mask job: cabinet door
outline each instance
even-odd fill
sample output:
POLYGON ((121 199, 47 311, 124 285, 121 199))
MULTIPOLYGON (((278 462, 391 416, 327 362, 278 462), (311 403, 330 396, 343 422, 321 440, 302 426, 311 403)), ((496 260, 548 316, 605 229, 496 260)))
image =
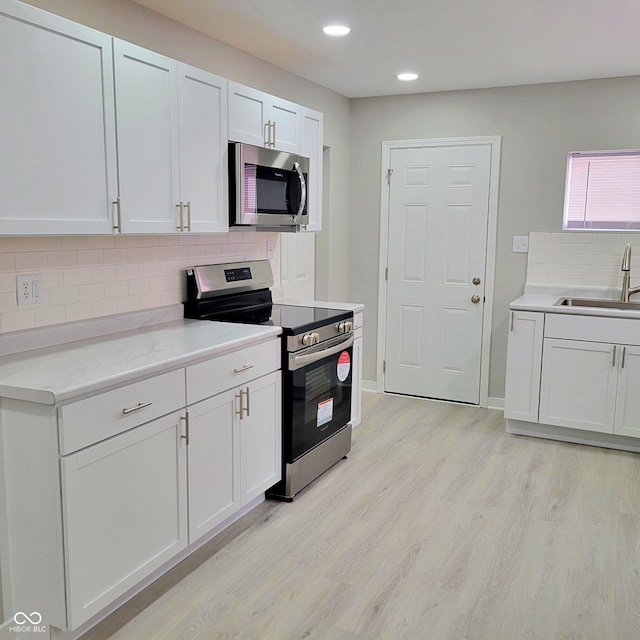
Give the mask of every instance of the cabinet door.
POLYGON ((618 348, 612 344, 545 338, 544 343, 540 403, 540 422, 553 425, 600 432, 613 432, 617 378, 617 366, 616 356, 618 348))
POLYGON ((212 529, 233 513, 239 506, 239 481, 234 475, 238 465, 238 432, 234 427, 237 407, 236 390, 231 390, 188 407, 189 421, 188 469, 189 501, 189 543, 193 542, 212 529))
POLYGON ((363 346, 362 329, 359 331, 356 329, 353 347, 353 360, 352 365, 353 369, 352 384, 351 413, 351 422, 353 428, 361 423, 362 407, 362 350, 363 346))
POLYGON ((309 158, 310 162, 307 197, 307 207, 309 215, 309 222, 306 227, 306 231, 320 231, 322 227, 323 144, 323 117, 321 113, 304 108, 302 109, 300 147, 300 154, 309 158))
POLYGON ((84 622, 187 546, 186 475, 185 446, 181 437, 181 413, 174 413, 61 459, 63 510, 69 624, 72 629, 84 622))
POLYGON ((242 402, 242 413, 239 422, 241 461, 240 465, 241 485, 241 505, 245 504, 276 483, 281 479, 282 441, 281 408, 281 372, 277 371, 252 382, 241 390, 249 393, 242 398, 238 397, 238 402, 242 402))
POLYGON ((268 136, 266 130, 268 120, 269 96, 261 91, 232 82, 228 82, 229 141, 252 144, 258 146, 265 146, 268 136))
POLYGON ((510 311, 510 330, 508 338, 504 416, 508 418, 536 422, 538 418, 540 383, 544 321, 544 314, 531 312, 510 311))
POLYGON ((616 434, 634 437, 640 437, 640 395, 638 391, 640 387, 640 347, 623 345, 618 347, 619 351, 619 369, 616 405, 615 426, 614 430, 616 434))
POLYGON ((113 234, 113 202, 117 196, 115 126, 111 40, 109 36, 20 3, 5 0, 0 6, 0 187, 2 201, 0 208, 0 235, 29 234, 113 234))
POLYGON ((187 206, 183 208, 182 229, 194 232, 227 232, 228 226, 227 182, 228 178, 227 153, 227 80, 188 65, 179 64, 179 134, 180 156, 180 198, 187 206))
POLYGON ((291 153, 299 154, 301 147, 301 107, 294 103, 270 95, 268 118, 273 126, 271 137, 272 143, 275 149, 291 153))
POLYGON ((119 180, 122 231, 128 233, 178 233, 179 171, 177 80, 176 61, 123 41, 114 40, 119 180))

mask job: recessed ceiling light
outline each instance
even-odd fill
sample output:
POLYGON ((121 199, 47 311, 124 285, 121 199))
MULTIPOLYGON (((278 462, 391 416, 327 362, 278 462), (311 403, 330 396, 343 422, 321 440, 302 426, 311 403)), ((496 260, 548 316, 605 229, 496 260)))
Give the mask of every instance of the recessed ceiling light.
POLYGON ((415 80, 419 77, 417 73, 409 72, 404 72, 406 73, 401 73, 397 75, 398 80, 405 81, 413 81, 415 80))
POLYGON ((346 26, 335 25, 324 26, 323 31, 326 35, 333 36, 346 36, 350 32, 350 28, 346 26))

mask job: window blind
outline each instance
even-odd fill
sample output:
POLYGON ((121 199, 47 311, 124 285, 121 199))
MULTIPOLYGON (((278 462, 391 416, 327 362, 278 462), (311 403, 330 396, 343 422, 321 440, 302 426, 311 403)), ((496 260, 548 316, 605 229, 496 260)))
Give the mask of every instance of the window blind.
POLYGON ((581 229, 610 230, 640 230, 640 150, 634 151, 579 153, 569 153, 564 218, 564 229, 572 230, 581 229))

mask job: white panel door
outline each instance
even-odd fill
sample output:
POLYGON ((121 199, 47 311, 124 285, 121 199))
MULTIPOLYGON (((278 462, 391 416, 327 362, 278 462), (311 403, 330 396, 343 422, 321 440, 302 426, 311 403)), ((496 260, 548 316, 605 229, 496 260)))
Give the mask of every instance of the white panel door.
POLYGON ((227 142, 227 80, 202 70, 179 63, 179 134, 180 156, 180 200, 184 203, 182 229, 194 232, 226 232, 228 228, 228 210, 227 195, 228 191, 227 142))
POLYGON ((294 103, 272 96, 270 97, 269 120, 274 124, 274 129, 272 135, 272 142, 274 142, 274 148, 291 153, 300 154, 300 145, 301 107, 294 103))
POLYGON ((232 82, 228 82, 229 141, 252 144, 258 146, 265 146, 267 135, 265 128, 268 122, 269 96, 261 91, 232 82))
POLYGON ((66 457, 62 459, 64 539, 66 564, 68 609, 70 628, 76 628, 187 546, 187 525, 185 447, 181 438, 181 413, 174 413, 66 457))
POLYGON ((237 398, 246 410, 242 410, 239 422, 241 461, 240 467, 241 483, 241 504, 244 505, 281 480, 282 472, 281 466, 282 456, 281 383, 281 370, 253 381, 244 390, 249 392, 243 399, 237 398))
POLYGON ((232 514, 239 506, 239 480, 237 473, 239 462, 239 451, 238 432, 235 428, 237 400, 235 390, 231 390, 188 407, 189 421, 188 469, 189 503, 189 540, 190 544, 208 532, 232 514))
POLYGON ((616 362, 618 347, 612 344, 544 338, 539 419, 541 423, 585 430, 613 433, 616 396, 617 370, 616 362))
POLYGON ((280 235, 281 253, 281 281, 284 297, 288 299, 311 300, 315 299, 315 234, 294 233, 288 234, 284 233, 280 235))
POLYGON ((176 233, 178 224, 179 179, 178 118, 178 95, 176 61, 123 41, 114 40, 114 53, 115 65, 120 204, 122 215, 122 231, 129 233, 176 233))
POLYGON ((306 231, 320 231, 322 227, 322 199, 323 177, 323 113, 304 108, 302 112, 300 146, 300 154, 309 158, 309 168, 307 196, 307 208, 310 222, 306 225, 306 231))
POLYGON ((385 391, 478 404, 480 392, 480 376, 491 149, 490 145, 475 145, 396 149, 391 152, 392 181, 390 187, 385 391))
POLYGON ((624 345, 618 345, 618 366, 619 370, 614 433, 634 437, 640 437, 640 395, 638 391, 640 387, 640 347, 624 345))
POLYGON ((544 323, 545 313, 517 311, 510 311, 510 328, 508 340, 504 413, 506 418, 537 422, 538 418, 540 384, 544 323))
POLYGON ((117 178, 111 37, 18 2, 3 2, 0 6, 0 191, 0 234, 113 234, 113 202, 117 196, 117 178))

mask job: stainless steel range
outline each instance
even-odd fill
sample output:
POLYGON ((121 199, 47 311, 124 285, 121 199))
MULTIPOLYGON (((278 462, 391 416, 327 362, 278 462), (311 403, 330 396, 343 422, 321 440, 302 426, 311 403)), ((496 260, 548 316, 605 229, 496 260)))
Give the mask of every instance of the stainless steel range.
POLYGON ((347 454, 351 447, 351 407, 353 324, 353 312, 328 308, 273 304, 271 290, 273 277, 269 260, 201 266, 187 270, 187 300, 185 304, 185 318, 256 324, 268 324, 282 327, 283 423, 283 480, 267 491, 267 496, 291 501, 297 493, 347 454))

